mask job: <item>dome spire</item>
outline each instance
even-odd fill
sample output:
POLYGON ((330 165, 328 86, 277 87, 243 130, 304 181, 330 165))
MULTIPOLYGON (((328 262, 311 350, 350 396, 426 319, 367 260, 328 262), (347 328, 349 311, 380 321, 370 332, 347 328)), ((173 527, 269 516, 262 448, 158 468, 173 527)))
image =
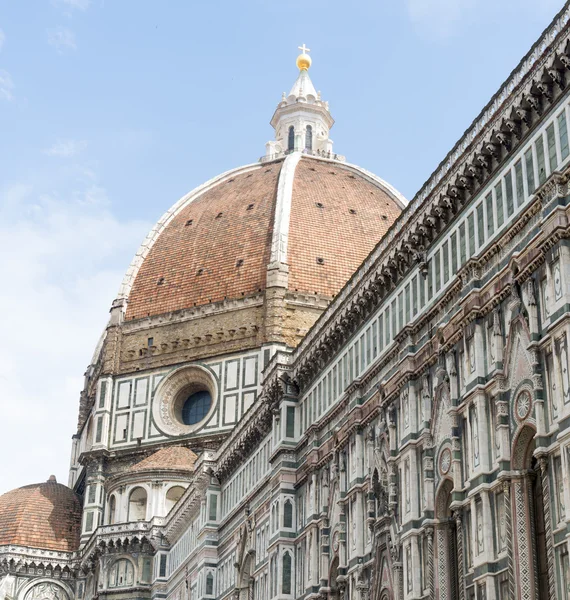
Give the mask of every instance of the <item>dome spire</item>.
POLYGON ((307 71, 310 67, 312 63, 312 60, 308 53, 311 50, 308 48, 306 48, 305 44, 297 48, 303 52, 298 56, 296 60, 296 64, 300 71, 307 71))
POLYGON ((261 160, 272 160, 289 153, 296 152, 344 160, 344 158, 333 153, 332 147, 333 143, 329 136, 330 129, 334 122, 329 110, 328 102, 322 100, 320 92, 316 91, 308 72, 312 62, 309 48, 304 44, 297 48, 302 52, 297 56, 296 63, 299 70, 298 75, 289 93, 283 95, 271 120, 271 124, 275 130, 275 140, 269 141, 266 145, 266 155, 261 160))

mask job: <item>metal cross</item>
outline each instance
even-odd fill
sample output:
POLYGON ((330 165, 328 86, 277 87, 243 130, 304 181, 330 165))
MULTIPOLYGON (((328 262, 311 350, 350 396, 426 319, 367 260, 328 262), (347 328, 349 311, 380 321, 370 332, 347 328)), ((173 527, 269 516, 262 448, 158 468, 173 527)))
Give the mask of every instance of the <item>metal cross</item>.
POLYGON ((303 52, 301 53, 306 54, 308 52, 310 52, 310 49, 306 48, 305 44, 303 44, 302 47, 297 47, 303 52))

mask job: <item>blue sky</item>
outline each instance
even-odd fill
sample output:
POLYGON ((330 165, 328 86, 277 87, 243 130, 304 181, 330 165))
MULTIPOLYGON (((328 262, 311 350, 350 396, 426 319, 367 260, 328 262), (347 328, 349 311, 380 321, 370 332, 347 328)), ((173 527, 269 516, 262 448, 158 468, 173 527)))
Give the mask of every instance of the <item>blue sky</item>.
POLYGON ((222 171, 258 160, 273 132, 268 124, 282 91, 288 91, 295 78, 297 46, 305 42, 312 51, 311 78, 329 104, 336 123, 332 131, 336 151, 388 181, 411 198, 563 5, 561 0, 386 0, 343 2, 336 0, 159 1, 127 0, 0 0, 0 282, 0 312, 3 316, 0 350, 0 456, 14 457, 0 466, 0 493, 17 486, 44 480, 52 473, 65 482, 83 374, 108 315, 108 309, 137 246, 160 215, 186 192, 222 171))

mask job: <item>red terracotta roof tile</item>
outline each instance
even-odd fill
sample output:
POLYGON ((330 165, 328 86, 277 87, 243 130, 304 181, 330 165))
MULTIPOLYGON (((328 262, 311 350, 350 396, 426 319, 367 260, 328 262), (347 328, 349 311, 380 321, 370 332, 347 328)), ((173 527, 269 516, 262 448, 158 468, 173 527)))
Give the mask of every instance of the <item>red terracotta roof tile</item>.
POLYGON ((81 524, 81 504, 77 495, 69 488, 51 478, 48 482, 21 487, 0 496, 0 546, 12 544, 41 549, 61 551, 74 551, 79 547, 81 524))

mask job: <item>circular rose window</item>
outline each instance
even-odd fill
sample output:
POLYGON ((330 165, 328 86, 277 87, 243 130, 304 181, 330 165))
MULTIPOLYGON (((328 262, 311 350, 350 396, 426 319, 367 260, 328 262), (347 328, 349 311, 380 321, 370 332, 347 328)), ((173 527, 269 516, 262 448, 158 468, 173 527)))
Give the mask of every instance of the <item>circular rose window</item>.
POLYGON ((518 396, 516 400, 515 406, 515 410, 517 418, 522 421, 529 417, 532 407, 532 400, 530 392, 524 389, 518 396))
POLYGON ((188 434, 204 426, 213 414, 216 406, 217 390, 216 380, 206 368, 196 365, 188 367, 178 369, 166 377, 159 385, 156 391, 153 403, 153 415, 155 423, 159 430, 168 435, 173 436, 188 434))
POLYGON ((445 448, 442 452, 440 458, 440 471, 442 475, 446 475, 450 471, 452 459, 451 452, 449 448, 445 448))

